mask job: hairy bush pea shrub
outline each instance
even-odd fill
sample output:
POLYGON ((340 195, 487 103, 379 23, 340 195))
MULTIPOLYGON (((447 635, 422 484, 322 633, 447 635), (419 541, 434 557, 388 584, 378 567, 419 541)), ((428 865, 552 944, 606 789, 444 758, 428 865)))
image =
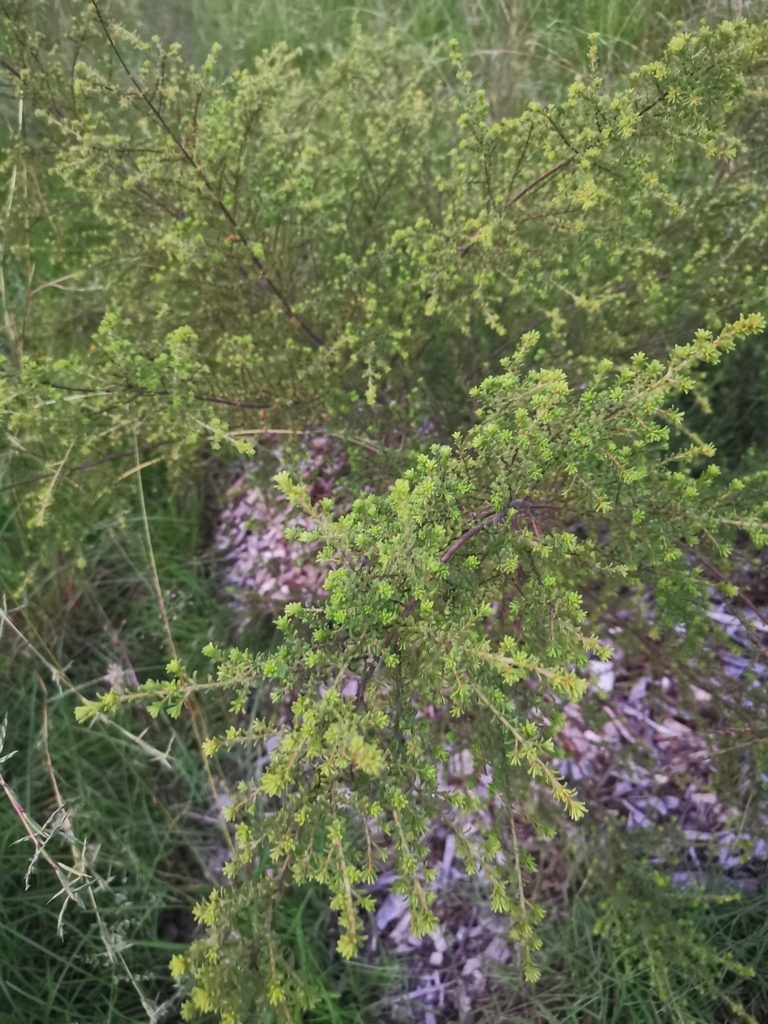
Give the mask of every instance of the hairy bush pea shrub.
POLYGON ((335 518, 330 500, 314 508, 286 473, 280 481, 292 501, 317 518, 317 528, 301 537, 325 543, 318 559, 330 563, 327 601, 316 607, 289 605, 278 623, 285 642, 271 654, 207 650, 220 663, 216 676, 204 681, 188 675, 178 660, 169 664, 170 681, 150 681, 131 694, 108 693, 76 711, 81 721, 126 702, 148 701, 151 713, 178 716, 187 702, 220 691, 237 717, 267 692, 274 703, 291 702, 290 726, 264 711, 244 729, 235 725, 205 745, 209 756, 243 743, 258 748, 277 738, 265 771, 257 781, 242 780, 230 819, 236 821, 237 853, 226 869, 234 887, 217 890, 197 910, 210 931, 176 966, 197 978, 191 1004, 239 1014, 257 973, 263 998, 280 1005, 301 1002, 301 990, 270 931, 271 910, 286 885, 315 881, 327 886, 342 929, 339 952, 352 957, 366 937, 360 913, 374 906, 359 884, 374 881, 383 843, 396 849, 397 891, 407 895, 416 936, 435 928, 423 834, 434 817, 449 823, 477 799, 441 787, 436 766, 447 757, 443 732, 420 710, 430 704, 469 724, 472 750, 492 768, 493 788, 504 809, 488 832, 467 839, 457 827, 457 845, 466 863, 489 879, 494 909, 513 913, 529 978, 536 978, 534 924, 542 910, 526 902, 521 873, 532 866, 519 852, 514 815, 536 813, 526 793, 529 775, 577 820, 586 810, 549 765, 562 719, 559 704, 578 699, 586 684, 574 670, 602 650, 590 627, 579 592, 596 576, 610 589, 651 583, 657 600, 657 629, 685 625, 689 642, 706 626, 706 578, 686 561, 683 548, 703 544, 724 555, 735 527, 764 544, 766 502, 751 508, 742 481, 721 487, 713 469, 694 479, 678 467, 701 451, 696 444, 669 458, 669 439, 683 419, 669 401, 692 384, 689 372, 701 360, 716 362, 738 337, 764 329, 763 318, 754 315, 726 328, 717 339, 702 330, 690 345, 679 346, 666 366, 637 355, 623 368, 604 362, 586 388, 575 395, 561 371, 520 369, 538 337, 528 335, 504 376, 488 378, 478 389, 477 426, 448 446, 436 446, 384 495, 358 498, 349 514, 335 518), (571 527, 578 520, 587 538, 579 540, 571 527))

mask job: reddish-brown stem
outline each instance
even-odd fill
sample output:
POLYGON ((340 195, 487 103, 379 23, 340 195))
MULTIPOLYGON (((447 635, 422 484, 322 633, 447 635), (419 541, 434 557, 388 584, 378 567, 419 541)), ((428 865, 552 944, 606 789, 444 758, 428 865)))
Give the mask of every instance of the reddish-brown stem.
POLYGON ((539 176, 517 193, 505 202, 504 207, 506 209, 513 205, 523 198, 537 186, 563 170, 572 163, 575 157, 571 157, 561 162, 539 176))
MULTIPOLYGON (((501 511, 493 515, 488 514, 477 523, 462 534, 444 553, 440 558, 441 564, 447 564, 468 541, 485 529, 502 521, 510 509, 524 504, 524 502, 511 501, 501 511)), ((383 662, 383 652, 391 645, 396 630, 393 628, 385 639, 381 649, 382 654, 377 661, 371 663, 360 680, 358 689, 357 702, 358 706, 362 706, 366 687, 368 683, 383 662)), ((413 595, 407 602, 401 611, 400 618, 402 620, 408 617, 417 603, 417 598, 413 595)))

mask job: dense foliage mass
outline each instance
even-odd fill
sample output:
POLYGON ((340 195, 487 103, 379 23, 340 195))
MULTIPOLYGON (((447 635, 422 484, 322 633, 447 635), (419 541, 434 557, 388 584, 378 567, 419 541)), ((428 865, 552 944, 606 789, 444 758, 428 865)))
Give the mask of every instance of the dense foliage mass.
MULTIPOLYGON (((81 722, 137 701, 174 718, 201 705, 227 710, 229 725, 203 743, 205 766, 240 746, 269 756, 262 774, 240 781, 229 880, 197 907, 208 934, 172 965, 194 981, 185 1013, 214 1011, 231 1024, 271 1005, 288 1020, 313 997, 272 927, 275 907, 288 888, 313 880, 327 888, 341 926, 340 952, 349 958, 361 948, 372 883, 389 849, 418 934, 434 928, 424 834, 435 816, 449 823, 475 799, 441 786, 440 765, 455 729, 490 768, 500 809, 489 831, 458 840, 463 861, 489 881, 494 909, 511 913, 529 979, 535 977, 539 907, 527 899, 525 880, 534 865, 517 840, 523 818, 550 835, 561 807, 577 820, 586 808, 551 767, 564 703, 579 700, 587 658, 607 655, 596 633, 600 612, 620 593, 642 619, 652 596, 653 633, 673 664, 688 665, 708 629, 706 566, 726 566, 735 541, 764 547, 768 537, 765 474, 720 474, 704 413, 723 400, 732 350, 764 335, 766 301, 764 100, 768 26, 738 20, 675 35, 659 58, 636 69, 614 90, 601 79, 599 39, 593 38, 586 69, 559 104, 498 112, 452 48, 449 59, 358 32, 351 46, 312 73, 281 46, 228 77, 216 74, 216 48, 201 68, 113 23, 99 3, 78 6, 63 47, 49 48, 37 5, 4 3, 17 117, 5 155, 4 251, 6 334, 2 386, 6 475, 29 524, 30 567, 44 566, 68 549, 85 569, 103 531, 119 529, 144 465, 164 461, 170 487, 199 470, 210 447, 252 456, 257 437, 332 433, 348 451, 350 473, 344 495, 315 504, 287 472, 279 486, 317 525, 297 538, 322 545, 326 597, 315 605, 289 605, 277 623, 281 641, 266 654, 207 647, 218 668, 209 676, 187 670, 169 629, 168 678, 112 690, 80 705, 81 722)), ((728 454, 736 461, 752 438, 735 436, 728 454)))

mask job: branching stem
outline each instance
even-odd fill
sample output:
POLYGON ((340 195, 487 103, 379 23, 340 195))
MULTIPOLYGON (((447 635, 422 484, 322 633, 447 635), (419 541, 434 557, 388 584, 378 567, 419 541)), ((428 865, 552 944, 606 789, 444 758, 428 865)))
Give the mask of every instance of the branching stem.
POLYGON ((284 312, 291 322, 300 327, 316 348, 324 347, 325 341, 292 306, 288 299, 267 274, 264 264, 256 255, 234 215, 219 196, 214 186, 201 169, 177 134, 168 123, 148 92, 146 87, 142 87, 123 57, 110 30, 109 26, 96 0, 91 0, 91 4, 109 45, 138 95, 146 104, 161 127, 171 139, 185 161, 198 175, 217 206, 233 229, 232 240, 242 244, 248 252, 250 260, 259 273, 260 280, 282 307, 284 312))

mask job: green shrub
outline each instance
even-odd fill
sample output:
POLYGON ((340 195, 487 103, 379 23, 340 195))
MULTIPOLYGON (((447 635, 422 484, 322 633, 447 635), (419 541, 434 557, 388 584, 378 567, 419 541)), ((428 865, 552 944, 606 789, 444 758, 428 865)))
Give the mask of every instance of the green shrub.
POLYGON ((525 877, 536 867, 517 839, 521 816, 551 832, 531 793, 559 804, 576 820, 586 809, 551 767, 563 704, 585 690, 579 668, 605 652, 594 632, 600 609, 623 587, 651 587, 655 602, 654 638, 682 665, 710 629, 700 556, 725 566, 737 534, 766 544, 765 474, 720 482, 712 444, 691 434, 679 405, 681 394, 707 398, 706 367, 717 367, 742 338, 762 336, 765 299, 765 169, 760 140, 768 25, 737 21, 675 34, 665 51, 612 92, 601 79, 598 38, 564 102, 497 119, 453 47, 454 84, 447 84, 447 64, 392 35, 383 40, 357 33, 348 49, 307 72, 280 46, 230 76, 216 77, 214 50, 200 69, 111 23, 98 3, 80 9, 62 52, 47 52, 33 25, 42 8, 21 3, 9 7, 19 111, 39 111, 35 131, 17 131, 7 156, 6 232, 24 237, 15 184, 49 169, 66 199, 59 230, 8 253, 22 260, 39 245, 60 278, 74 272, 99 300, 42 289, 33 335, 9 332, 3 386, 8 480, 28 521, 31 545, 67 547, 86 566, 104 521, 121 522, 146 463, 164 460, 171 482, 193 474, 206 445, 249 455, 258 436, 332 432, 350 449, 352 506, 315 505, 287 473, 278 478, 289 499, 317 522, 298 539, 322 543, 328 599, 314 606, 290 605, 278 622, 281 642, 267 654, 207 645, 219 667, 209 678, 183 664, 153 567, 169 653, 168 678, 101 695, 77 708, 79 721, 138 702, 174 718, 204 706, 228 723, 201 745, 202 764, 269 750, 268 766, 256 780, 246 768, 230 813, 237 842, 224 885, 197 906, 207 932, 172 969, 193 979, 185 1014, 214 1012, 229 1024, 269 1014, 292 1020, 314 997, 276 922, 285 890, 314 883, 329 891, 345 958, 360 951, 372 902, 364 889, 391 847, 417 935, 435 926, 424 833, 435 815, 450 823, 473 799, 442 790, 438 771, 455 718, 477 757, 490 764, 501 810, 487 831, 457 839, 466 866, 488 878, 494 909, 512 914, 528 980, 536 979, 541 908, 526 897, 525 877), (100 320, 91 344, 71 336, 71 325, 100 320), (585 606, 584 592, 600 580, 598 606, 585 606), (88 239, 74 264, 69 238, 88 239))

